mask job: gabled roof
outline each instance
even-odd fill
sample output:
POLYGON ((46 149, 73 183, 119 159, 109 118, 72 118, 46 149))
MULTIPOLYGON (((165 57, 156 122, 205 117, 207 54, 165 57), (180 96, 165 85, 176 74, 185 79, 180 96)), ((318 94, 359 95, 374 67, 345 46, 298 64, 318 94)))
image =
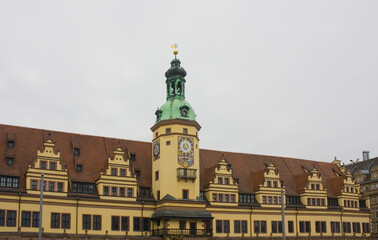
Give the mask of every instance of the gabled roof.
MULTIPOLYGON (((30 164, 37 159, 37 149, 42 150, 44 142, 50 139, 55 143, 54 152, 60 152, 60 158, 62 166, 67 169, 71 181, 94 183, 100 174, 106 167, 108 157, 113 157, 113 151, 119 147, 126 150, 131 154, 136 154, 136 161, 131 161, 132 168, 140 171, 140 176, 137 180, 140 187, 152 187, 152 164, 151 160, 152 152, 152 147, 150 142, 145 142, 85 135, 38 129, 5 125, 0 125, 0 175, 20 176, 20 185, 21 191, 25 191, 25 174, 30 164), (75 167, 75 162, 73 154, 73 147, 80 147, 80 161, 83 166, 83 172, 76 172, 75 167), (16 143, 14 149, 7 150, 6 144, 12 135, 16 143), (13 155, 15 159, 14 166, 7 166, 6 161, 7 154, 13 155)), ((322 177, 323 185, 330 190, 331 179, 336 178, 335 172, 343 175, 335 164, 283 157, 268 156, 251 154, 217 151, 200 149, 200 179, 201 189, 204 189, 210 179, 208 178, 209 174, 214 171, 214 168, 223 154, 232 168, 234 177, 239 179, 239 192, 246 193, 254 193, 253 187, 261 181, 258 173, 265 171, 267 164, 273 163, 280 174, 280 180, 283 181, 288 195, 297 196, 297 177, 305 173, 304 168, 309 169, 317 168, 322 177)), ((328 191, 329 196, 333 195, 332 191, 328 191)))
MULTIPOLYGON (((254 193, 253 186, 260 183, 260 178, 254 176, 265 171, 267 164, 273 163, 280 174, 280 180, 283 181, 285 186, 287 195, 295 196, 299 195, 296 188, 298 182, 301 178, 296 177, 306 173, 305 168, 309 170, 313 169, 314 167, 318 170, 322 177, 322 184, 328 189, 330 185, 329 180, 337 177, 334 172, 336 172, 341 175, 343 174, 339 169, 336 164, 284 157, 280 157, 240 153, 217 151, 201 149, 200 151, 201 165, 201 189, 205 188, 206 182, 206 171, 203 171, 202 169, 208 169, 215 165, 221 156, 222 153, 232 167, 234 176, 239 179, 239 192, 248 193, 254 193)), ((332 193, 327 191, 330 197, 333 197, 332 193)))

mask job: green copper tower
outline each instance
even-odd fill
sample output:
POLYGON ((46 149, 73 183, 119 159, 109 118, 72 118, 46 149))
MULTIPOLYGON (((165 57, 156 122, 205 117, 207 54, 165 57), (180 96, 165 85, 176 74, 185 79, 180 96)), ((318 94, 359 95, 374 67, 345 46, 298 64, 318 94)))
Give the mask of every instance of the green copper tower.
POLYGON ((166 99, 166 103, 163 105, 155 112, 156 116, 156 123, 163 121, 177 119, 192 121, 196 121, 195 118, 196 117, 193 109, 189 103, 185 99, 185 87, 186 79, 185 81, 186 72, 184 68, 180 66, 181 63, 179 59, 176 58, 177 51, 174 51, 175 57, 171 62, 171 67, 167 70, 165 74, 166 80, 166 92, 167 96, 166 99))

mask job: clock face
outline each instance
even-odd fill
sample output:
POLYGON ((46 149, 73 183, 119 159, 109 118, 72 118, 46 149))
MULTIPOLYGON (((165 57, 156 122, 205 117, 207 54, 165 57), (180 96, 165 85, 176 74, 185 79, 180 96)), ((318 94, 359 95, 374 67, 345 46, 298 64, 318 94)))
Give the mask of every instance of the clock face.
POLYGON ((192 166, 194 162, 193 145, 194 145, 193 142, 192 138, 182 137, 178 137, 178 162, 181 166, 188 167, 192 166))
POLYGON ((154 160, 156 160, 160 158, 160 141, 158 140, 154 142, 153 145, 153 156, 154 160))

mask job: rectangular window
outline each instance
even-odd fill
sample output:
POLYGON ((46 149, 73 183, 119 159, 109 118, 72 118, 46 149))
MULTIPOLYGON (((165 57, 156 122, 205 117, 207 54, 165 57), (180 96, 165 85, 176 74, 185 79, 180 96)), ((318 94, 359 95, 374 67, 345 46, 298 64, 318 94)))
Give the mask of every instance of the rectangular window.
POLYGON ((56 170, 56 162, 54 162, 50 161, 50 170, 56 170))
POLYGON ((340 233, 340 222, 332 222, 330 223, 331 227, 331 233, 340 233))
POLYGON ((273 187, 276 188, 277 188, 277 181, 273 181, 273 187))
POLYGON ((47 164, 46 161, 40 161, 40 168, 42 169, 46 169, 47 168, 47 164))
POLYGON ((246 220, 242 220, 244 221, 241 221, 241 227, 242 233, 248 233, 247 221, 246 220))
POLYGON ((239 220, 235 220, 234 223, 234 233, 240 233, 241 231, 241 225, 239 220))
POLYGON ((63 183, 59 183, 58 182, 57 187, 58 192, 63 192, 63 183))
POLYGON ((90 230, 91 228, 91 215, 83 215, 82 221, 83 221, 82 225, 82 229, 85 230, 90 230))
POLYGON ((222 177, 218 177, 218 184, 223 184, 223 178, 222 177))
POLYGON ((315 222, 316 232, 319 233, 325 233, 327 232, 326 227, 326 222, 324 221, 317 221, 315 222))
POLYGON ((149 231, 150 229, 150 219, 148 218, 143 218, 143 219, 139 217, 134 217, 133 222, 134 220, 134 226, 133 224, 134 231, 141 231, 143 226, 143 231, 149 231))
POLYGON ((120 176, 126 176, 126 170, 124 169, 120 169, 120 176))
POLYGON ((282 233, 282 221, 272 221, 271 224, 272 229, 272 233, 282 233))
POLYGON ((129 217, 121 217, 121 230, 124 231, 129 231, 129 217))
POLYGON ((114 231, 119 231, 120 229, 120 225, 119 227, 120 221, 120 217, 118 216, 112 216, 111 219, 111 230, 114 231))
POLYGON ((60 228, 60 214, 58 213, 51 213, 51 228, 60 228))
POLYGON ((64 229, 70 229, 70 214, 64 213, 62 213, 62 219, 61 228, 64 229))
POLYGON ((300 221, 299 223, 300 229, 300 233, 310 233, 311 231, 310 221, 300 221))
POLYGON ((127 188, 127 197, 133 197, 133 188, 127 188))
POLYGON ((0 226, 4 226, 5 224, 5 210, 0 210, 0 226))
POLYGON ((24 227, 30 227, 31 225, 31 212, 29 211, 22 211, 22 221, 21 226, 24 227))
POLYGON ((109 187, 104 187, 103 190, 104 190, 103 193, 104 196, 108 196, 109 194, 109 187))
POLYGON ((113 176, 117 176, 117 168, 111 168, 111 175, 113 176))
POLYGON ((75 156, 79 156, 80 154, 80 149, 78 148, 74 148, 73 151, 73 155, 75 156))
POLYGON ((157 191, 157 200, 160 200, 160 191, 157 191))
POLYGON ((185 190, 185 188, 182 192, 183 196, 183 199, 188 199, 189 197, 189 190, 185 190))
POLYGON ((347 233, 351 233, 351 223, 349 222, 343 222, 343 232, 347 233))
POLYGON ((15 141, 11 140, 8 140, 7 145, 8 148, 13 149, 15 144, 15 141))
POLYGON ((271 181, 267 181, 267 187, 269 187, 270 189, 271 185, 271 181))
POLYGON ((139 188, 140 192, 140 197, 143 198, 150 198, 151 192, 150 188, 141 187, 139 188))
POLYGON ((150 231, 150 219, 148 218, 143 218, 143 231, 150 231))
POLYGON ((172 144, 171 143, 170 141, 166 141, 166 145, 168 146, 172 144))
POLYGON ((55 186, 55 182, 49 182, 48 187, 49 185, 49 191, 54 191, 55 186))
POLYGON ((171 132, 171 128, 166 128, 166 134, 172 133, 171 132))
POLYGON ((39 227, 39 212, 33 212, 32 217, 32 227, 39 227))
POLYGON ((224 178, 224 184, 228 185, 229 183, 229 178, 224 178))
POLYGON ((218 194, 218 200, 219 202, 223 202, 223 194, 218 194))
POLYGON ((216 233, 222 233, 222 221, 220 220, 216 220, 216 233))
POLYGON ((111 188, 112 190, 112 196, 116 196, 117 194, 117 187, 113 187, 111 188))
POLYGON ((224 195, 225 199, 225 202, 229 202, 229 195, 227 194, 224 195))
POLYGON ((123 187, 119 188, 119 195, 120 197, 124 197, 125 195, 125 188, 121 188, 123 187))
POLYGON ((136 231, 141 231, 141 225, 140 221, 141 221, 139 217, 134 217, 133 222, 133 230, 136 231))
POLYGON ((14 158, 12 157, 7 157, 6 160, 7 160, 7 164, 8 166, 12 166, 14 163, 14 158))
POLYGON ((217 200, 217 194, 212 194, 212 201, 216 202, 217 200))
POLYGON ((101 215, 93 215, 93 230, 101 230, 101 215))
POLYGON ((266 221, 254 221, 254 229, 255 233, 265 233, 267 232, 266 221))
POLYGON ((16 211, 14 211, 8 210, 7 213, 7 226, 16 226, 16 211))
POLYGON ((359 222, 353 222, 352 227, 353 225, 353 233, 361 233, 361 226, 359 222))
POLYGON ((288 232, 290 233, 294 233, 294 222, 292 221, 288 221, 288 232))
POLYGON ((80 164, 76 164, 76 172, 82 172, 83 168, 84 167, 80 164))
POLYGON ((130 161, 135 161, 136 159, 136 154, 130 154, 130 161))
POLYGON ((188 133, 188 129, 187 128, 183 128, 183 133, 186 134, 188 133))
POLYGON ((272 204, 272 198, 273 197, 269 196, 267 198, 268 201, 267 202, 268 204, 272 204))
POLYGON ((37 181, 35 180, 31 180, 31 190, 37 190, 37 181))
POLYGON ((159 171, 155 171, 155 181, 159 180, 159 171))
POLYGON ((229 197, 231 197, 231 202, 234 203, 235 203, 235 195, 233 194, 229 197))
POLYGON ((363 233, 370 233, 370 223, 362 223, 363 231, 363 233))
POLYGON ((186 228, 186 221, 184 220, 179 220, 179 226, 180 230, 185 230, 186 228))
POLYGON ((224 220, 223 223, 223 227, 224 233, 230 233, 230 221, 228 220, 224 220))
POLYGON ((234 223, 234 233, 247 233, 247 221, 245 221, 235 220, 234 223))

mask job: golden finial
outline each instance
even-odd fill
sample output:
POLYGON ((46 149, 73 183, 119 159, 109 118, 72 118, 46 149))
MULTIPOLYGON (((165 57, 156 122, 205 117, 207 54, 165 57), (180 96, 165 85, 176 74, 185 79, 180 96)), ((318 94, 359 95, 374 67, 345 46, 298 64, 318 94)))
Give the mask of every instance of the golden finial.
POLYGON ((177 43, 173 44, 172 43, 171 48, 174 48, 173 54, 175 55, 175 59, 177 54, 178 54, 178 49, 177 51, 178 45, 176 44, 177 43))

